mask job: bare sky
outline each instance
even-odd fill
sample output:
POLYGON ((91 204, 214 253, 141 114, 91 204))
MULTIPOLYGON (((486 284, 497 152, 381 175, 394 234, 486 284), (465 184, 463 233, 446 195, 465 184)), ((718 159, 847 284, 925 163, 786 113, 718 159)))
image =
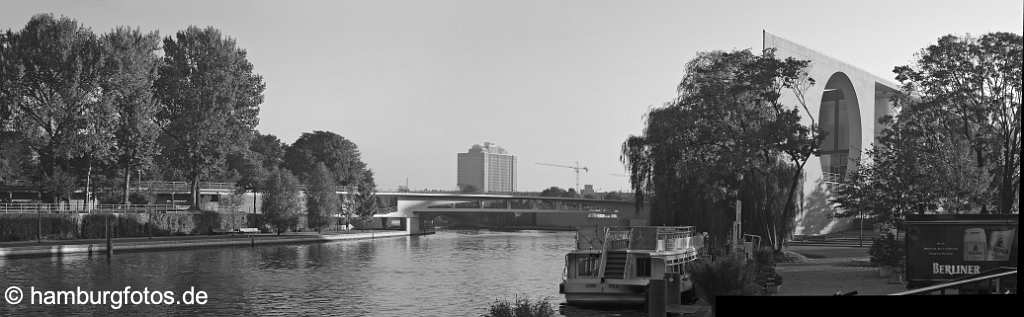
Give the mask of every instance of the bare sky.
POLYGON ((455 189, 457 154, 482 141, 493 141, 519 157, 519 190, 539 190, 548 186, 573 187, 573 170, 539 166, 536 162, 567 164, 577 161, 591 168, 580 180, 601 190, 628 189, 626 178, 612 175, 625 173, 619 158, 620 144, 628 135, 641 133, 645 110, 673 98, 685 62, 702 50, 760 48, 762 28, 892 80, 892 67, 910 62, 916 52, 945 34, 979 34, 995 31, 1021 32, 1024 27, 1024 4, 1018 1, 651 1, 386 1, 5 1, 0 7, 0 29, 21 29, 32 14, 48 12, 73 17, 100 34, 122 24, 171 35, 189 25, 212 26, 235 38, 268 84, 258 129, 291 143, 303 132, 328 129, 357 143, 381 189, 393 189, 407 180, 413 189, 455 189))

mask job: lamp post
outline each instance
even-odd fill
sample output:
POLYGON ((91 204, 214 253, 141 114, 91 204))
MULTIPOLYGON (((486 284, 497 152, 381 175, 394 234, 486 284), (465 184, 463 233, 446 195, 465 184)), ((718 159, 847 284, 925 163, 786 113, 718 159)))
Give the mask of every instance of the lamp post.
POLYGON ((742 233, 742 202, 740 198, 740 188, 742 185, 743 175, 741 171, 737 178, 737 183, 735 209, 735 219, 733 227, 733 249, 737 251, 742 249, 741 241, 742 233))

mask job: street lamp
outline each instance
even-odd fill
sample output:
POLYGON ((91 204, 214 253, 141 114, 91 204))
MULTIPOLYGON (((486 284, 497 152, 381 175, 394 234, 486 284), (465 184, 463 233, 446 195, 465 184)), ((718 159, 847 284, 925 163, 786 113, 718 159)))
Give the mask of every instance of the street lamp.
POLYGON ((741 247, 740 241, 742 236, 742 202, 740 198, 740 189, 742 185, 743 176, 742 172, 738 174, 737 183, 735 209, 735 219, 733 227, 733 248, 740 251, 741 247))

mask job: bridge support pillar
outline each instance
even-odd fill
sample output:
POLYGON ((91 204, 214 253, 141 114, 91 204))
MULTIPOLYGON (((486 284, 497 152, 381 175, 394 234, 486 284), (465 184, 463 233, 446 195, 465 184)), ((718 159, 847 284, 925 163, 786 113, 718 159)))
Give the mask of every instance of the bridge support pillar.
POLYGON ((417 235, 422 233, 421 223, 419 217, 406 217, 405 220, 406 226, 406 230, 407 234, 413 235, 417 235))

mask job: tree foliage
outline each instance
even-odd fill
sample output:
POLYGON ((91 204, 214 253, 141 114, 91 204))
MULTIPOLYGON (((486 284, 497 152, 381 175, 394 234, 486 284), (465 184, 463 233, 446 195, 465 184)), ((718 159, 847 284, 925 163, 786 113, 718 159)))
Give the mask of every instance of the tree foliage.
POLYGON ((567 191, 561 188, 556 186, 553 186, 548 188, 541 191, 540 196, 549 197, 565 197, 568 193, 567 191))
POLYGON ((115 135, 116 147, 115 153, 118 166, 123 169, 124 185, 123 198, 125 203, 129 203, 130 179, 133 170, 148 167, 152 162, 152 158, 160 151, 155 141, 161 129, 154 116, 160 107, 153 93, 153 86, 158 74, 160 60, 156 53, 159 48, 159 36, 157 32, 144 33, 137 29, 119 27, 100 37, 106 62, 103 72, 105 80, 101 84, 105 97, 115 107, 117 116, 115 135))
POLYGON ((840 190, 833 201, 843 207, 839 216, 870 215, 899 229, 906 214, 940 213, 1011 212, 1019 208, 1021 71, 1022 40, 1020 35, 1005 33, 990 33, 980 38, 945 36, 920 52, 914 66, 897 66, 894 70, 907 95, 894 99, 898 112, 895 116, 884 117, 880 123, 886 126, 861 167, 840 190))
POLYGON ((286 149, 283 160, 283 164, 304 182, 311 178, 318 164, 324 164, 331 173, 336 183, 341 186, 375 187, 371 173, 367 173, 366 163, 362 162, 360 153, 356 145, 347 139, 335 133, 327 131, 315 131, 311 133, 304 133, 290 146, 286 149))
POLYGON ((191 182, 191 201, 193 208, 198 208, 199 181, 222 166, 227 155, 247 146, 258 121, 259 106, 263 101, 264 83, 262 77, 253 72, 253 65, 246 59, 246 51, 236 46, 235 40, 222 36, 219 30, 210 27, 203 29, 193 26, 164 40, 164 62, 159 71, 160 76, 156 83, 157 95, 163 104, 156 117, 166 123, 161 140, 166 149, 163 153, 170 165, 182 171, 183 176, 191 182))
POLYGON ((800 171, 810 156, 816 153, 820 137, 815 127, 801 124, 800 112, 808 110, 803 101, 803 91, 813 83, 804 70, 808 61, 776 58, 772 49, 756 55, 747 50, 742 51, 701 53, 686 65, 685 75, 678 87, 679 97, 663 106, 650 110, 643 135, 630 137, 623 143, 622 158, 629 172, 638 205, 650 198, 652 224, 677 225, 694 225, 717 236, 726 236, 733 217, 729 210, 730 201, 739 198, 744 200, 743 222, 751 233, 759 234, 778 250, 791 230, 795 211, 795 193, 801 177, 800 171), (785 91, 795 94, 797 104, 784 104, 780 97, 785 91))
MULTIPOLYGON (((913 65, 895 67, 894 71, 906 92, 919 97, 902 110, 897 122, 900 128, 912 133, 927 128, 929 133, 917 137, 941 146, 938 160, 969 161, 992 177, 986 187, 988 197, 975 202, 983 212, 1011 213, 1019 203, 1021 141, 1020 137, 1022 88, 1022 65, 1024 57, 1024 41, 1020 34, 1000 32, 986 34, 979 37, 947 35, 921 51, 913 65), (956 154, 964 150, 974 155, 968 158, 956 154)), ((964 176, 955 173, 947 175, 946 183, 951 184, 964 176)), ((962 191, 957 189, 939 189, 943 191, 962 191)))
POLYGON ((330 224, 330 220, 332 215, 340 210, 340 200, 337 193, 337 189, 330 171, 322 163, 317 165, 308 183, 306 183, 306 207, 308 226, 318 231, 322 228, 330 224))
POLYGON ((239 191, 250 190, 260 191, 264 180, 271 171, 281 167, 285 146, 276 136, 268 134, 262 134, 257 131, 248 148, 229 155, 226 162, 227 174, 232 175, 227 179, 234 179, 239 191))
MULTIPOLYGON (((6 122, 21 134, 21 139, 39 158, 37 181, 42 187, 51 189, 72 187, 76 184, 72 164, 75 159, 85 158, 89 167, 86 176, 86 194, 94 160, 104 161, 112 157, 116 112, 104 93, 104 53, 101 42, 90 29, 67 17, 56 17, 50 14, 41 14, 32 17, 23 29, 17 32, 7 31, 0 39, 0 104, 4 104, 0 110, 6 122)), ((56 202, 59 192, 47 191, 56 202)))
POLYGON ((300 196, 298 179, 287 170, 283 169, 275 169, 267 178, 263 186, 265 189, 265 195, 263 199, 263 211, 266 217, 266 221, 271 225, 277 234, 283 233, 297 224, 300 211, 302 207, 302 201, 300 196))

